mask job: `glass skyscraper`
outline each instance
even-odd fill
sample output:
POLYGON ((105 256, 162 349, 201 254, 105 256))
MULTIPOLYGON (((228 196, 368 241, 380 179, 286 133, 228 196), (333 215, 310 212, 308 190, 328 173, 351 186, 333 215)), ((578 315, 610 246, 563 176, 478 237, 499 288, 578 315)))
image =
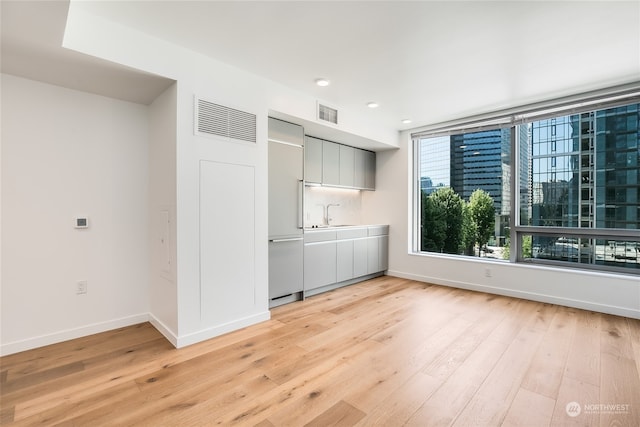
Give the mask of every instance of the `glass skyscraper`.
MULTIPOLYGON (((528 194, 529 183, 526 177, 518 179, 518 188, 511 190, 511 132, 510 128, 497 129, 456 135, 451 136, 450 144, 451 160, 451 187, 467 201, 476 189, 484 190, 492 197, 496 211, 496 223, 495 236, 499 245, 504 244, 509 233, 508 228, 510 224, 510 207, 512 194, 528 194)), ((529 162, 528 155, 528 131, 526 127, 518 127, 519 141, 522 148, 520 162, 528 169, 529 162)))
MULTIPOLYGON (((596 229, 640 229, 640 145, 640 103, 537 121, 531 124, 531 169, 528 173, 532 192, 530 225, 596 229)), ((610 265, 639 268, 640 243, 608 239, 578 238, 569 239, 538 236, 533 241, 538 257, 593 264, 610 265)), ((522 219, 520 224, 529 225, 522 219)))
POLYGON ((622 107, 548 119, 535 122, 531 124, 532 167, 529 171, 532 191, 532 216, 531 225, 591 228, 639 228, 640 172, 638 166, 640 154, 638 143, 640 133, 638 123, 640 119, 639 104, 634 104, 622 107))
MULTIPOLYGON (((640 229, 640 165, 640 103, 622 107, 598 111, 592 119, 594 121, 595 149, 593 153, 595 164, 590 166, 595 170, 594 196, 595 202, 595 216, 594 220, 596 228, 617 228, 640 229)), ((586 162, 586 156, 581 153, 582 163, 586 162)))

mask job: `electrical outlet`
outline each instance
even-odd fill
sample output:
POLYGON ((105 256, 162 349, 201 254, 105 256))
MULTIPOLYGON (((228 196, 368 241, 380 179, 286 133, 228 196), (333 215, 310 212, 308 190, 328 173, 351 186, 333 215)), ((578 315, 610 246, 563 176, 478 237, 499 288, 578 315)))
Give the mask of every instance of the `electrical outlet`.
POLYGON ((485 277, 492 277, 492 272, 490 268, 485 268, 485 277))
POLYGON ((84 281, 78 281, 77 283, 76 290, 76 294, 79 295, 86 294, 87 292, 87 281, 83 280, 84 281))

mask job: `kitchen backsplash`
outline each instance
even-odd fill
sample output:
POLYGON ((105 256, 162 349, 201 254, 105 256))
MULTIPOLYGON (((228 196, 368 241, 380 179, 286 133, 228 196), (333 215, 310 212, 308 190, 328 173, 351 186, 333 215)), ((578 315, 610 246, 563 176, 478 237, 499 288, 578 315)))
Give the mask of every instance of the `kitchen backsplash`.
POLYGON ((323 216, 328 204, 339 204, 340 206, 330 206, 329 213, 331 220, 330 225, 361 225, 361 191, 357 190, 322 187, 305 187, 305 202, 304 215, 305 221, 304 226, 307 227, 324 224, 323 216))

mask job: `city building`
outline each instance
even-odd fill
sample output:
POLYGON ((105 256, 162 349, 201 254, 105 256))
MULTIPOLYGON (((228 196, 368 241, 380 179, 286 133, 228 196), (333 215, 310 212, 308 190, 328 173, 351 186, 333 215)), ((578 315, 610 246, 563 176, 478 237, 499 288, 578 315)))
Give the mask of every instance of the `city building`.
MULTIPOLYGON (((625 106, 538 121, 532 123, 532 167, 530 173, 530 185, 533 190, 531 224, 537 226, 572 227, 590 229, 640 229, 639 213, 640 181, 638 165, 640 154, 638 149, 640 112, 639 103, 625 106)), ((543 237, 536 237, 533 245, 540 247, 542 255, 554 259, 571 260, 596 264, 611 264, 637 268, 637 258, 638 244, 634 242, 609 241, 584 238, 572 242, 572 246, 562 245, 563 250, 557 250, 558 245, 555 240, 543 237)))
POLYGON ((638 123, 640 115, 638 103, 626 106, 539 121, 532 123, 532 158, 531 185, 535 192, 532 204, 532 225, 548 225, 590 228, 640 228, 638 202, 640 193, 638 138, 639 132, 638 123))

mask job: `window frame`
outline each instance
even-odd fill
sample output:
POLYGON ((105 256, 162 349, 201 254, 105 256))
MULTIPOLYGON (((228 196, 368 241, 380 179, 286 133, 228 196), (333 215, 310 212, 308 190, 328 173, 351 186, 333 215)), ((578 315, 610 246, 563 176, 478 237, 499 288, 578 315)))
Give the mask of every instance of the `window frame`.
POLYGON ((510 183, 512 196, 510 202, 511 226, 509 232, 511 244, 509 262, 552 266, 636 275, 640 275, 640 269, 630 269, 626 267, 597 264, 589 264, 537 258, 524 258, 522 249, 523 239, 526 235, 558 236, 640 242, 640 229, 556 227, 521 225, 519 192, 518 181, 521 168, 519 152, 520 145, 518 127, 540 120, 612 108, 636 103, 640 103, 640 82, 633 83, 513 108, 453 121, 440 123, 416 129, 410 134, 413 148, 411 152, 412 160, 411 180, 412 184, 412 234, 411 251, 415 254, 424 254, 469 259, 469 256, 427 252, 420 250, 421 222, 420 147, 420 139, 504 128, 509 128, 511 133, 510 168, 510 183))

